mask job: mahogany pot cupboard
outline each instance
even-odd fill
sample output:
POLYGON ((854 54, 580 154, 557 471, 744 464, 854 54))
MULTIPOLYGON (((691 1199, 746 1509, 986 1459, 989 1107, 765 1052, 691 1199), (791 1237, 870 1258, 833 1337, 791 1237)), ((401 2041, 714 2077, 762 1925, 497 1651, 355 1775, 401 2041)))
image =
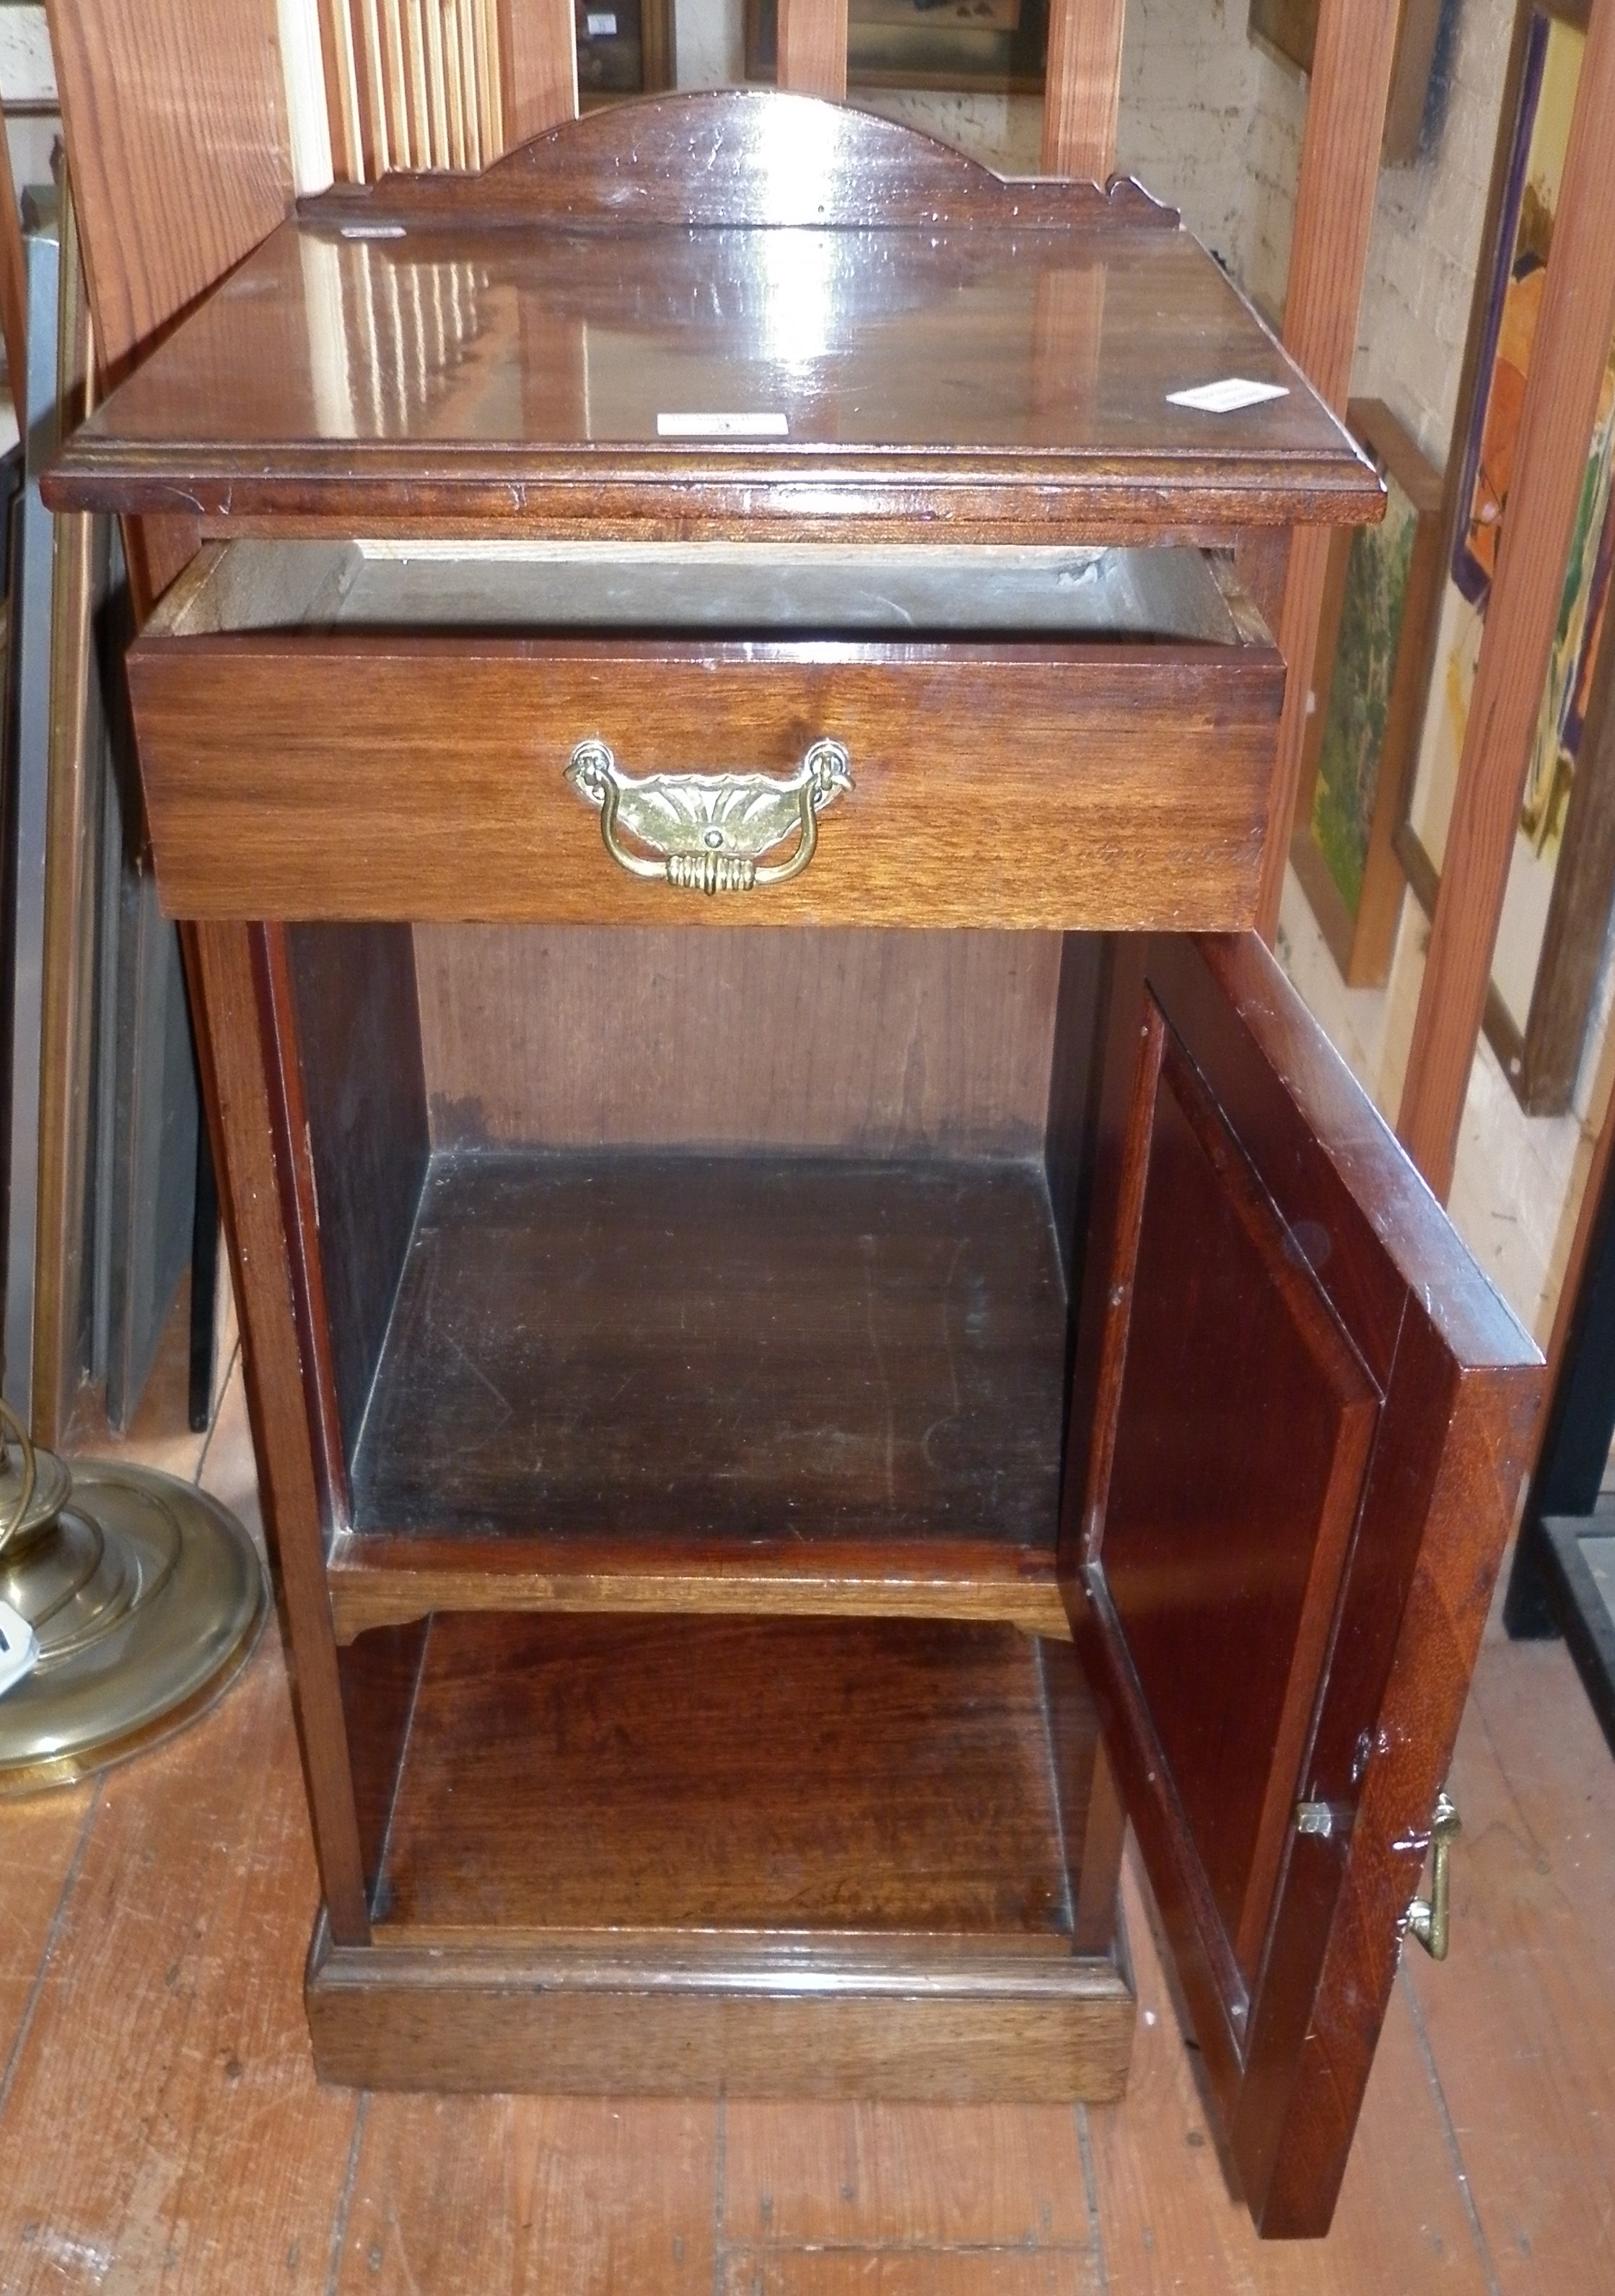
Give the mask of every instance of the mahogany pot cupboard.
POLYGON ((1120 2096, 1134 2014, 1115 1902, 1124 1822, 1134 1824, 1237 2177, 1265 2232, 1326 2229, 1414 1895, 1538 1397, 1535 1353, 1253 933, 1284 668, 1245 579, 1295 528, 1377 518, 1375 474, 1204 251, 1135 185, 1008 181, 898 126, 794 94, 670 97, 564 126, 472 178, 401 176, 311 199, 182 322, 75 435, 47 485, 55 506, 194 521, 201 544, 129 654, 157 879, 191 950, 324 1892, 306 1995, 322 2075, 403 2087, 1021 2099, 1120 2096))

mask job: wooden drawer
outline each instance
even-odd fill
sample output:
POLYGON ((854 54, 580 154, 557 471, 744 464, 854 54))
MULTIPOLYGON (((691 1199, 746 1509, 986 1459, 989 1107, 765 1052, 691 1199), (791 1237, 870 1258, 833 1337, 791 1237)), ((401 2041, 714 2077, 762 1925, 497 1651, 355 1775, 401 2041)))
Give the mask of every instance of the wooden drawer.
MULTIPOLYGON (((170 914, 202 918, 886 923, 1199 929, 1243 925, 1252 919, 1283 667, 1264 627, 1215 562, 1193 552, 1040 552, 971 553, 970 590, 945 549, 821 554, 807 576, 783 582, 737 550, 653 555, 604 589, 574 552, 407 558, 353 545, 237 544, 203 555, 130 653, 133 701, 160 892, 170 914), (735 816, 771 807, 815 742, 843 749, 847 776, 812 820, 817 847, 797 875, 710 898, 668 880, 653 824, 679 811, 673 844, 726 847, 735 816), (618 777, 703 776, 622 800, 618 841, 649 874, 634 874, 604 848, 602 813, 568 775, 578 743, 605 744, 618 777)), ((760 879, 796 857, 807 816, 758 857, 760 879)))

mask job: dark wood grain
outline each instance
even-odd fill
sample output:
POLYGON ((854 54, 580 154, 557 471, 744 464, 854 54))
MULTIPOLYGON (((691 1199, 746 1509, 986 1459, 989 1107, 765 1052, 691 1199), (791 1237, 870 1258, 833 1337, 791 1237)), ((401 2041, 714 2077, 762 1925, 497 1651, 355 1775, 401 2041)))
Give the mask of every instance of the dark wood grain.
POLYGON ((392 1825, 374 1954, 350 1958, 316 1946, 309 2006, 326 2075, 433 2087, 521 2086, 637 2092, 1031 2097, 1114 2091, 1126 2054, 1131 2005, 1112 1961, 1077 1951, 1066 1831, 1083 1818, 1098 1735, 1069 1646, 1050 1653, 1066 1670, 1053 1728, 1035 1644, 1011 1629, 885 1624, 454 1619, 434 1624, 392 1825), (961 1795, 977 1821, 958 1825, 961 1795))
POLYGON ((1078 1650, 1095 1693, 1240 2176, 1260 2229, 1280 2234, 1323 2232, 1333 2206, 1497 1559, 1506 1535, 1538 1385, 1534 1349, 1459 1248, 1439 1210, 1260 945, 1244 939, 1146 943, 1116 970, 1103 1096, 1095 1214, 1114 1241, 1085 1286, 1078 1406, 1095 1408, 1095 1432, 1073 1447, 1061 1556, 1078 1650), (1262 1290, 1311 1334, 1310 1405, 1292 1391, 1283 1430, 1258 1437, 1285 1349, 1271 1332, 1257 1345, 1263 1368, 1238 1390, 1242 1325, 1262 1290), (1242 1758, 1207 1764, 1216 1716, 1226 1731, 1257 1730, 1242 1758), (1263 1223, 1262 1275, 1217 1266, 1222 1251, 1246 1253, 1263 1223), (1329 1832, 1299 1833, 1291 1815, 1300 1800, 1330 1806, 1329 1832), (1158 1566, 1166 1526, 1178 1526, 1172 1568, 1158 1566), (1365 1405, 1377 1423, 1364 1469, 1365 1405))
POLYGON ((369 1392, 426 1173, 429 1151, 427 1107, 412 939, 406 926, 377 926, 342 931, 303 926, 284 936, 296 1014, 296 1045, 316 1192, 314 1207, 338 1413, 344 1449, 350 1452, 369 1392))
POLYGON ((242 927, 192 926, 185 934, 187 963, 196 984, 200 1065, 213 1138, 242 1330, 254 1444, 280 1598, 296 1652, 295 1706, 323 1890, 334 1936, 358 1945, 369 1937, 363 1857, 331 1615, 324 1578, 324 1531, 316 1467, 312 1397, 304 1391, 298 1324, 307 1305, 299 1295, 289 1240, 297 1224, 287 1149, 286 1111, 274 1052, 269 966, 262 936, 242 927))
POLYGON ((1177 215, 1127 181, 1102 191, 1094 183, 1057 181, 1064 168, 1035 178, 1006 180, 949 144, 863 109, 815 100, 824 89, 686 92, 620 105, 526 142, 469 184, 430 175, 393 175, 373 187, 342 184, 299 203, 299 216, 316 224, 390 221, 623 230, 624 226, 662 226, 678 229, 791 226, 849 229, 970 225, 1059 229, 1107 217, 1172 230, 1177 215))
POLYGON ((1482 1015, 1521 801, 1558 617, 1570 540, 1585 476, 1586 452, 1615 325, 1615 142, 1605 130, 1615 99, 1615 18, 1595 9, 1590 20, 1567 153, 1554 242, 1522 407, 1511 496, 1482 639, 1398 1129, 1414 1160, 1443 1198, 1450 1186, 1463 1103, 1482 1015))
MULTIPOLYGON (((1036 1644, 1010 1628, 919 1623, 441 1617, 432 1626, 391 1833, 377 1934, 418 1943, 655 1930, 996 1939, 996 1949, 1070 1957, 1073 1921, 1036 1644)), ((1068 1807, 1081 1820, 1098 1732, 1091 1707, 1062 1718, 1068 1807)), ((1074 1677, 1077 1661, 1069 1644, 1054 1651, 1074 1677)))
POLYGON ((797 1540, 963 1537, 1024 1547, 1052 1541, 1056 1518, 1066 1312, 1046 1191, 1037 1166, 658 1156, 551 1157, 491 1152, 433 1160, 352 1474, 355 1525, 368 1531, 797 1540))
POLYGON ((287 636, 168 638, 149 632, 130 652, 129 675, 161 893, 179 914, 699 925, 784 922, 1222 928, 1250 921, 1260 864, 1262 800, 1283 672, 1268 645, 777 643, 287 636), (821 734, 846 744, 855 786, 824 813, 815 861, 792 882, 718 900, 630 877, 603 849, 599 816, 564 778, 574 743, 586 735, 608 742, 625 770, 791 770, 821 734))
POLYGON ((638 113, 642 138, 624 156, 615 109, 514 154, 472 184, 444 176, 334 195, 319 217, 276 231, 69 442, 48 483, 53 506, 180 512, 211 521, 339 518, 353 531, 432 530, 457 520, 494 530, 742 532, 848 530, 1110 536, 1373 517, 1378 497, 1366 465, 1209 257, 1129 189, 1006 185, 909 130, 774 91, 659 102, 638 113), (657 416, 707 405, 783 414, 787 438, 700 443, 658 436, 657 416), (748 208, 718 184, 713 214, 691 208, 666 157, 669 145, 730 154, 757 194, 748 208), (1275 384, 1285 396, 1216 416, 1172 404, 1169 394, 1234 373, 1275 384), (1042 353, 1051 289, 1078 279, 1087 334, 1055 368, 1042 353), (832 165, 842 147, 883 153, 843 212, 832 165), (811 162, 778 168, 779 134, 799 135, 811 162), (880 189, 900 167, 917 193, 906 209, 880 189), (779 226, 794 225, 791 283, 776 267, 779 226))

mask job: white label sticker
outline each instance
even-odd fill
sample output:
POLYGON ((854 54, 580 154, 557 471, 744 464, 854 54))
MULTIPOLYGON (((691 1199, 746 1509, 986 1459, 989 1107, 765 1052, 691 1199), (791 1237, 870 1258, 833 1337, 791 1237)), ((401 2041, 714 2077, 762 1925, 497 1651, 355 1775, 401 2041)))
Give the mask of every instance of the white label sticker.
POLYGON ((1204 385, 1168 394, 1168 403, 1212 414, 1229 413, 1289 396, 1288 387, 1232 377, 1204 385))
POLYGON ((340 235, 346 240, 381 240, 401 239, 407 235, 406 226, 395 224, 360 224, 340 226, 340 235))
POLYGON ((588 12, 586 16, 586 29, 588 37, 608 37, 617 36, 618 21, 615 12, 588 12))
POLYGON ((727 438, 783 438, 788 436, 788 419, 783 413, 744 411, 727 413, 658 413, 657 435, 666 438, 721 439, 727 438))
POLYGON ((30 1674, 38 1660, 39 1646, 34 1626, 11 1605, 0 1600, 0 1695, 30 1674))

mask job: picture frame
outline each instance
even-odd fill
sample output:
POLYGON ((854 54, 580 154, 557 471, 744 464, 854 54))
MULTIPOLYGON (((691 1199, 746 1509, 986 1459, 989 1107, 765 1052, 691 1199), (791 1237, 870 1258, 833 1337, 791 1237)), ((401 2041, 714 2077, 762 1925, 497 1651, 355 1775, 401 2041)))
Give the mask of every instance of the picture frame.
MULTIPOLYGON (((1382 163, 1394 168, 1411 164, 1419 152, 1443 12, 1443 0, 1402 0, 1381 151, 1382 163)), ((1249 36, 1262 41, 1306 73, 1312 70, 1321 0, 1250 0, 1249 36)))
MULTIPOLYGON (((1516 21, 1463 374, 1444 520, 1444 566, 1429 709, 1396 849, 1414 897, 1432 916, 1523 398, 1587 15, 1586 0, 1521 0, 1516 21)), ((1615 345, 1611 346, 1569 566, 1562 577, 1559 629, 1511 866, 1485 1013, 1485 1034, 1526 1113, 1560 1115, 1570 1106, 1615 891, 1615 644, 1605 642, 1611 572, 1615 570, 1615 345)))
POLYGON ((1387 516, 1380 526, 1340 529, 1332 538, 1327 582, 1311 681, 1291 859, 1342 977, 1349 987, 1381 986, 1388 975, 1406 881, 1394 846, 1422 726, 1442 566, 1444 480, 1385 403, 1364 398, 1349 404, 1347 426, 1373 456, 1388 489, 1387 516))
POLYGON ((675 85, 673 0, 574 0, 579 109, 586 111, 621 98, 670 90, 675 85))
MULTIPOLYGON (((944 90, 1000 94, 1042 94, 1045 82, 1049 0, 848 0, 848 79, 849 86, 944 90)), ((777 0, 744 0, 744 66, 747 81, 771 82, 777 77, 777 0)))

